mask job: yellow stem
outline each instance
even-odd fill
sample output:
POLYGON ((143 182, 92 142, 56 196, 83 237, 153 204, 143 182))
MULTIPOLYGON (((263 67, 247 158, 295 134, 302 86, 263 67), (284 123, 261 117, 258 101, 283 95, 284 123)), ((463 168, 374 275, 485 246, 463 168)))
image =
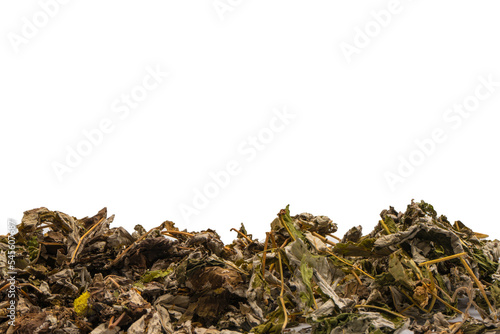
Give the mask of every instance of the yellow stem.
POLYGON ((490 312, 492 312, 494 316, 494 320, 497 321, 497 318, 496 313, 494 309, 490 303, 483 286, 481 282, 477 278, 472 270, 465 260, 461 257, 460 259, 463 265, 473 279, 480 290, 489 307, 490 312))
MULTIPOLYGON (((435 291, 436 287, 435 280, 434 282, 434 277, 428 267, 426 267, 427 270, 430 277, 431 283, 431 287, 430 285, 431 291, 435 291)), ((432 296, 433 296, 430 304, 428 309, 429 313, 433 308, 435 304, 436 298, 437 300, 436 295, 433 294, 432 296)))
POLYGON ((329 240, 323 236, 322 236, 319 234, 315 232, 312 232, 310 233, 322 240, 323 242, 333 246, 337 245, 335 243, 329 240))
POLYGON ((336 236, 332 234, 328 233, 327 235, 339 241, 340 242, 343 240, 341 239, 336 236))
POLYGON ((380 220, 379 222, 385 231, 388 235, 391 234, 391 233, 387 225, 385 224, 383 220, 380 220))
POLYGON ((402 290, 399 291, 404 294, 412 303, 413 305, 411 306, 416 306, 418 308, 422 311, 426 313, 430 313, 427 310, 423 308, 418 304, 406 293, 402 290))
POLYGON ((462 312, 448 303, 440 297, 434 292, 432 292, 430 293, 434 296, 446 306, 450 308, 456 312, 460 314, 463 314, 463 312, 462 312))
POLYGON ((282 328, 282 332, 286 328, 288 320, 288 316, 286 308, 283 297, 284 293, 284 279, 283 272, 281 254, 279 250, 278 253, 278 258, 280 267, 281 283, 281 289, 279 298, 283 308, 284 316, 284 322, 282 328))
POLYGON ((403 315, 393 311, 389 310, 385 308, 372 305, 356 305, 353 307, 358 308, 362 308, 360 307, 367 308, 371 308, 381 310, 401 318, 406 319, 407 317, 403 315))
POLYGON ((162 232, 162 234, 173 234, 171 235, 178 234, 183 235, 191 237, 195 235, 194 234, 186 232, 180 231, 171 230, 167 230, 167 231, 162 232))
POLYGON ((460 253, 452 255, 437 259, 423 262, 419 264, 419 266, 423 266, 432 264, 448 260, 460 257, 467 255, 467 253, 465 252, 461 252, 463 253, 460 253))
POLYGON ((358 270, 363 273, 367 276, 371 278, 372 279, 376 279, 361 269, 354 265, 349 263, 336 255, 334 253, 327 250, 326 251, 326 252, 333 256, 340 261, 358 270))
POLYGON ((279 214, 278 215, 279 219, 281 223, 286 229, 288 233, 293 240, 294 242, 295 240, 295 238, 292 234, 287 225, 284 221, 284 220, 282 216, 284 214, 283 211, 285 210, 281 210, 279 214))

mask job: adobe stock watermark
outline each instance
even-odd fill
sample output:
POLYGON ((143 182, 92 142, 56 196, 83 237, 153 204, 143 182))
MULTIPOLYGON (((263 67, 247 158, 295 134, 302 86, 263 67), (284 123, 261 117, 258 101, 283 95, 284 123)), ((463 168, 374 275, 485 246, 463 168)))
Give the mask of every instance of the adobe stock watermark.
POLYGON ((179 203, 178 208, 185 222, 189 224, 192 216, 199 215, 202 210, 207 208, 212 200, 219 196, 222 190, 227 188, 233 178, 243 173, 244 165, 252 162, 258 157, 259 153, 265 150, 275 139, 278 134, 284 131, 289 124, 296 118, 296 115, 285 106, 281 108, 276 108, 272 110, 273 115, 269 120, 267 126, 263 127, 253 135, 249 136, 238 145, 236 150, 237 158, 227 161, 224 169, 209 172, 208 176, 210 180, 201 186, 193 189, 193 196, 189 204, 179 203))
POLYGON ((221 21, 225 20, 227 14, 232 12, 236 9, 242 4, 243 0, 215 0, 211 3, 214 9, 221 21))
POLYGON ((39 9, 34 12, 33 14, 28 17, 22 17, 20 29, 18 32, 8 32, 7 37, 15 53, 19 53, 21 45, 26 45, 37 36, 39 35, 40 31, 46 27, 52 19, 58 15, 62 7, 70 2, 70 0, 39 0, 38 3, 39 9))
POLYGON ((112 102, 109 109, 118 116, 114 121, 111 117, 104 117, 92 128, 82 130, 82 137, 74 146, 66 145, 65 150, 65 157, 60 161, 55 160, 50 164, 59 182, 63 181, 65 174, 73 172, 83 161, 85 157, 88 157, 96 147, 100 146, 104 142, 105 136, 111 134, 115 129, 116 125, 128 118, 131 112, 140 107, 141 103, 155 90, 163 84, 169 72, 163 72, 158 64, 156 67, 146 66, 145 70, 145 74, 141 82, 132 87, 127 93, 123 93, 112 102))
POLYGON ((17 227, 17 222, 13 219, 8 218, 7 223, 8 234, 7 239, 8 244, 7 259, 7 275, 6 279, 7 283, 1 290, 7 289, 7 295, 9 302, 6 308, 6 315, 9 319, 8 324, 11 326, 15 326, 16 315, 17 299, 17 287, 16 285, 17 281, 16 279, 17 275, 16 264, 15 259, 17 255, 16 252, 16 241, 14 235, 18 232, 17 227))
MULTIPOLYGON (((404 8, 400 0, 390 0, 387 4, 386 8, 377 11, 373 10, 370 13, 370 19, 362 27, 356 26, 354 28, 354 35, 352 38, 352 42, 346 42, 344 41, 340 42, 339 46, 348 64, 352 62, 352 57, 355 55, 359 55, 363 50, 369 46, 373 39, 377 38, 383 30, 387 28, 391 24, 393 17, 401 13, 404 8)), ((406 0, 411 1, 413 0, 406 0)))
POLYGON ((465 120, 469 118, 473 112, 478 110, 482 102, 492 97, 497 91, 500 86, 500 82, 493 78, 493 74, 489 74, 487 77, 483 76, 478 77, 479 84, 475 87, 474 92, 462 99, 462 101, 453 105, 445 110, 442 117, 445 126, 441 127, 437 127, 432 130, 430 136, 426 138, 415 140, 415 145, 413 150, 405 156, 398 156, 398 165, 394 171, 385 171, 384 177, 390 189, 394 191, 397 185, 405 182, 405 180, 414 174, 419 166, 423 165, 427 159, 431 157, 436 152, 438 145, 447 141, 449 132, 460 128, 465 120))

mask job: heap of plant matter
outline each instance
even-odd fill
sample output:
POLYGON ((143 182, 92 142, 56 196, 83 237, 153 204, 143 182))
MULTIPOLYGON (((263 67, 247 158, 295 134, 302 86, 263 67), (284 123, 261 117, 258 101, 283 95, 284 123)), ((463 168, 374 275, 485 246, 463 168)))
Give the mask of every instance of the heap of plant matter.
POLYGON ((382 211, 381 219, 372 232, 363 236, 360 226, 351 228, 341 239, 334 236, 338 226, 327 217, 304 213, 291 217, 288 207, 279 212, 263 242, 252 238, 242 224, 233 243, 225 246, 216 232, 210 229, 199 232, 180 231, 170 220, 148 231, 138 224, 132 234, 121 227, 110 227, 115 216, 108 217, 105 208, 93 217, 79 219, 57 211, 40 208, 26 211, 16 233, 16 326, 9 326, 7 314, 8 243, 6 236, 0 236, 0 248, 2 309, 0 315, 0 333, 85 333, 102 334, 125 333, 135 334, 172 333, 326 333, 396 333, 408 329, 418 333, 481 333, 500 330, 498 307, 500 303, 499 241, 484 241, 487 236, 476 233, 459 221, 451 224, 445 216, 438 216, 430 204, 412 202, 403 214, 392 209, 382 211), (479 314, 475 317, 470 315, 472 309, 479 314))

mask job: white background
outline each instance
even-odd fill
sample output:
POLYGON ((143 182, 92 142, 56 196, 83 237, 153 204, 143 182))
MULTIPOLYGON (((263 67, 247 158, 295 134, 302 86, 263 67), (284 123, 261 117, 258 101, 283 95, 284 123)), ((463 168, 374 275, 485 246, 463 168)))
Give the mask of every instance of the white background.
POLYGON ((197 230, 214 227, 227 243, 237 235, 228 230, 244 222, 248 231, 261 240, 278 212, 289 203, 292 215, 304 212, 328 216, 339 225, 338 237, 353 225, 362 225, 367 234, 378 221, 380 211, 391 205, 403 212, 412 199, 427 201, 452 221, 461 220, 476 231, 498 238, 499 162, 498 158, 500 86, 458 125, 444 119, 447 110, 473 96, 483 77, 500 82, 499 1, 400 1, 396 11, 381 25, 373 15, 393 8, 390 1, 198 1, 69 1, 52 8, 52 16, 44 23, 42 4, 47 1, 2 1, 0 5, 0 143, 0 233, 6 234, 7 218, 21 219, 23 211, 42 206, 81 218, 93 215, 105 205, 116 218, 112 226, 124 226, 130 231, 139 223, 148 229, 172 219, 180 229, 197 230), (222 171, 231 160, 239 162, 240 170, 199 212, 186 219, 181 213, 180 205, 193 206, 196 188, 201 191, 211 182, 209 173, 222 171), (53 168, 54 163, 65 164, 69 146, 72 150, 87 139, 82 132, 97 129, 102 120, 110 119, 114 126, 81 162, 59 180, 53 168), (386 172, 397 174, 401 156, 406 159, 419 148, 414 141, 429 139, 436 128, 442 129, 447 139, 436 145, 415 170, 392 189, 386 179, 386 172), (111 105, 140 85, 148 73, 146 68, 168 71, 168 77, 122 120, 111 105), (286 109, 296 117, 251 159, 237 149, 250 143, 248 137, 266 133, 275 111, 286 109), (357 53, 346 57, 341 46, 357 46, 357 53), (358 31, 373 29, 364 46, 358 31), (28 22, 40 25, 26 38, 28 22))

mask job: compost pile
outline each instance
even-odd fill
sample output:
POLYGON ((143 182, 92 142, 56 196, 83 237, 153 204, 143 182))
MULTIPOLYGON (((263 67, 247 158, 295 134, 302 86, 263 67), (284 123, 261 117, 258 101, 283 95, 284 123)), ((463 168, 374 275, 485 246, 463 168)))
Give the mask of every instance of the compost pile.
POLYGON ((148 231, 138 224, 132 234, 121 227, 111 227, 114 218, 104 208, 94 216, 78 219, 63 213, 42 208, 26 211, 15 235, 15 288, 16 294, 15 327, 10 324, 7 293, 10 289, 8 264, 11 257, 7 236, 0 236, 1 304, 0 333, 85 333, 102 334, 129 333, 133 334, 176 333, 210 334, 215 333, 398 333, 409 330, 419 333, 483 333, 500 331, 499 313, 500 301, 499 240, 487 241, 488 236, 475 232, 459 221, 450 224, 445 216, 438 216, 430 204, 412 202, 404 213, 390 209, 381 211, 381 219, 372 232, 364 236, 360 226, 351 228, 341 239, 334 235, 338 226, 325 216, 316 216, 306 213, 290 216, 288 207, 279 212, 264 240, 258 240, 249 235, 242 223, 232 244, 225 245, 214 230, 195 232, 181 231, 170 220, 148 231))

